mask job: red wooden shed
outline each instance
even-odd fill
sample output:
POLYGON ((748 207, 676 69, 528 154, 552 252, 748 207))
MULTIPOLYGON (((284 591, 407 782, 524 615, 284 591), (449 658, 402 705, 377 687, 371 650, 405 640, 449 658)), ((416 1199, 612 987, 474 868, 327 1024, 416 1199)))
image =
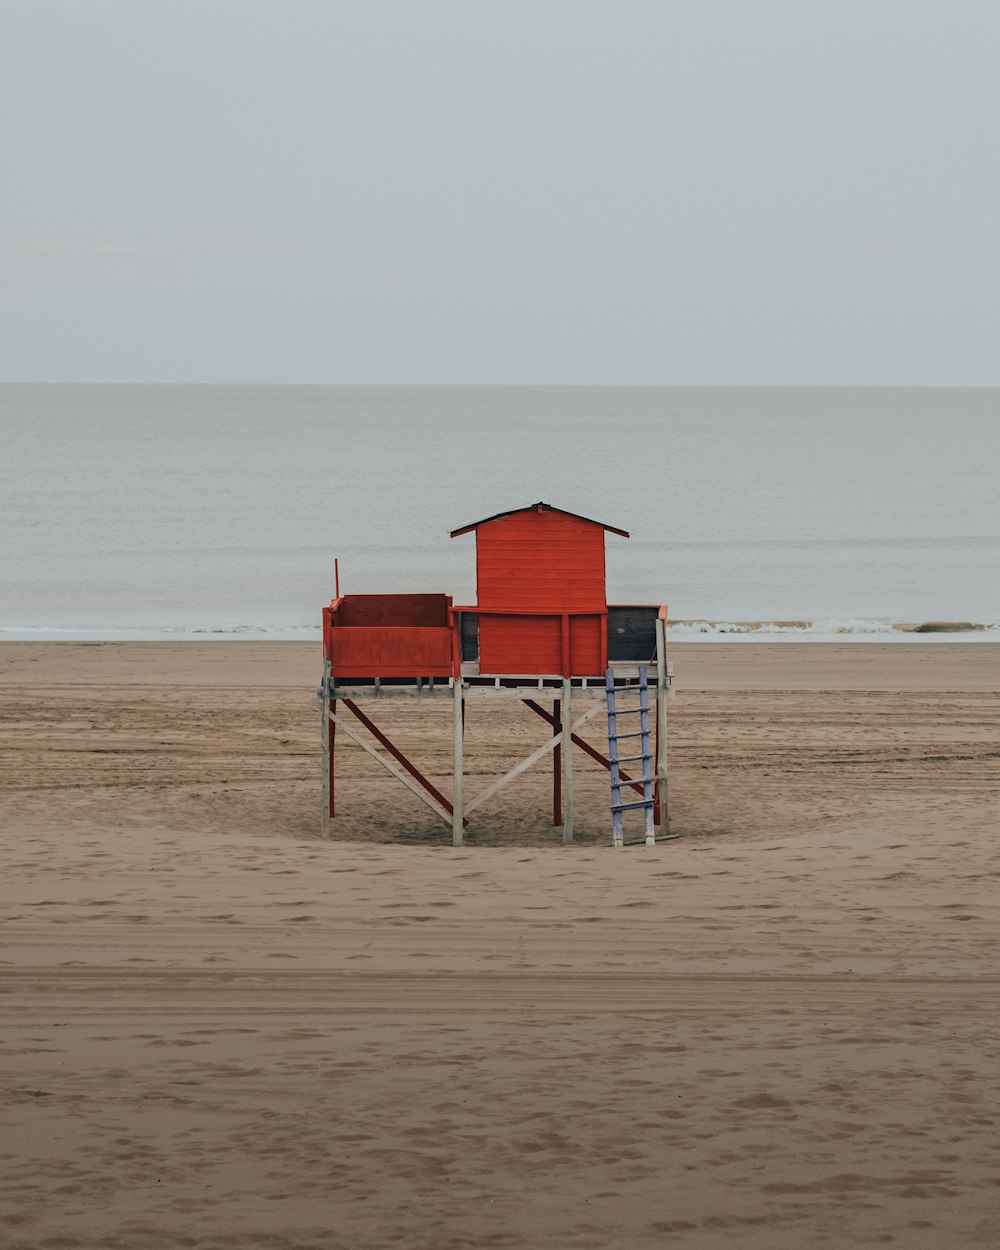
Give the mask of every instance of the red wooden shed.
POLYGON ((481 674, 560 674, 566 676, 595 676, 604 673, 608 654, 604 531, 628 538, 626 530, 556 508, 542 501, 493 516, 452 530, 452 538, 475 531, 477 559, 477 606, 479 638, 479 670, 481 674))

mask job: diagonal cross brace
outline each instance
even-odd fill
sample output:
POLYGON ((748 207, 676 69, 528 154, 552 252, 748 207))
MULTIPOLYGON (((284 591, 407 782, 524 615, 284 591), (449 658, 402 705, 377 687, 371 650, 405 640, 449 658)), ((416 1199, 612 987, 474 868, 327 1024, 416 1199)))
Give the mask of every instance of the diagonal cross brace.
MULTIPOLYGON (((453 805, 407 758, 374 723, 361 710, 351 699, 344 699, 343 703, 352 713, 390 753, 427 793, 437 800, 450 816, 453 811, 453 805)), ((469 821, 462 821, 466 826, 469 821)))
POLYGON ((452 819, 452 805, 410 762, 403 754, 351 700, 341 700, 344 704, 402 766, 401 768, 378 752, 346 723, 346 718, 329 711, 330 720, 341 728, 348 736, 424 802, 451 827, 452 819))
MULTIPOLYGON (((511 780, 524 772, 549 752, 561 744, 563 735, 560 733, 545 743, 530 755, 521 761, 505 775, 492 783, 477 796, 465 805, 464 811, 468 813, 479 806, 511 780)), ((571 725, 574 732, 585 724, 601 709, 601 705, 596 704, 571 725)))
MULTIPOLYGON (((592 758, 610 771, 610 760, 587 742, 573 733, 572 738, 573 743, 582 749, 592 758)), ((556 717, 532 699, 523 699, 524 704, 554 727, 557 723, 556 717)), ((623 784, 628 786, 643 795, 643 782, 634 780, 622 769, 619 776, 623 784)))

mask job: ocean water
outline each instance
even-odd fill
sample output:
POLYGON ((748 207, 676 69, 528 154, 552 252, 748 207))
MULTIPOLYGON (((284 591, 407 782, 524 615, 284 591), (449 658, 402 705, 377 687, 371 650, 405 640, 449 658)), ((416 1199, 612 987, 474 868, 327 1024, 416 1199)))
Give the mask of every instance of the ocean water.
POLYGON ((333 558, 339 557, 344 592, 443 591, 466 603, 474 599, 474 539, 447 537, 454 527, 540 499, 630 530, 630 540, 607 536, 609 601, 669 603, 674 638, 1000 640, 1000 390, 575 387, 153 386, 0 386, 0 638, 311 637, 333 589, 333 558), (931 621, 969 622, 978 628, 943 635, 903 633, 897 626, 931 621))

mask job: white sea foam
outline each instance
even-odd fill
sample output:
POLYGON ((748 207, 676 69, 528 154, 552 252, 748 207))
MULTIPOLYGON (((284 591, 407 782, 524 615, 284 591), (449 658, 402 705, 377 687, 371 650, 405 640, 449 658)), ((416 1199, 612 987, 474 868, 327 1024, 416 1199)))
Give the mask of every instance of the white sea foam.
POLYGON ((952 622, 895 623, 876 619, 833 619, 812 621, 681 621, 669 623, 669 637, 676 642, 741 642, 791 641, 814 642, 861 642, 868 641, 891 642, 1000 642, 1000 623, 952 622))
MULTIPOLYGON (((957 642, 1000 643, 1000 623, 930 622, 919 624, 900 624, 879 620, 862 619, 815 621, 715 621, 699 620, 670 622, 667 631, 672 643, 703 642, 731 643, 748 642, 885 642, 916 643, 957 642)), ((318 624, 149 625, 82 628, 37 626, 0 626, 0 641, 102 642, 149 641, 319 641, 322 631, 318 624)))

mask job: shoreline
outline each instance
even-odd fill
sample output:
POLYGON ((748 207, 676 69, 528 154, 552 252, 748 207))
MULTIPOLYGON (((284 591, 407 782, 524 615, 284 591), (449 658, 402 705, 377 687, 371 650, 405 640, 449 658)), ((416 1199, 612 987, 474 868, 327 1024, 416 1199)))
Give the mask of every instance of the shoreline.
MULTIPOLYGON (((749 620, 696 618, 688 620, 671 620, 668 624, 668 640, 671 646, 686 646, 692 643, 766 643, 770 645, 789 643, 878 645, 917 641, 922 644, 947 642, 1000 644, 1000 621, 932 620, 917 622, 895 622, 880 619, 814 620, 801 619, 749 620)), ((156 626, 114 627, 0 626, 0 642, 93 643, 160 642, 319 642, 322 632, 319 625, 263 626, 237 624, 212 626, 156 626)))

